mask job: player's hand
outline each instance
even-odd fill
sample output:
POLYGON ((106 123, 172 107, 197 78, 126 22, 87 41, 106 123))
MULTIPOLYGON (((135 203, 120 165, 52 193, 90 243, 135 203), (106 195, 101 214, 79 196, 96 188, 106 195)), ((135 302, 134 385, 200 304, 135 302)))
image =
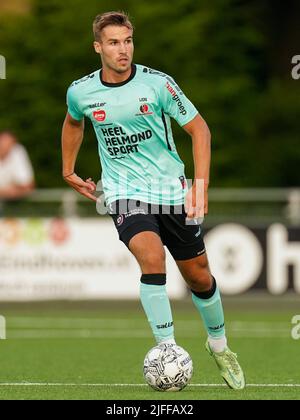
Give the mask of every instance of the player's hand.
POLYGON ((185 210, 187 214, 188 219, 200 218, 204 218, 205 215, 208 214, 208 188, 206 187, 200 182, 193 185, 188 192, 185 199, 185 210))
POLYGON ((65 177, 64 176, 64 180, 74 189, 82 195, 86 197, 95 202, 97 202, 97 197, 93 194, 96 190, 96 185, 94 181, 90 178, 89 178, 85 181, 78 176, 75 173, 69 176, 65 177))

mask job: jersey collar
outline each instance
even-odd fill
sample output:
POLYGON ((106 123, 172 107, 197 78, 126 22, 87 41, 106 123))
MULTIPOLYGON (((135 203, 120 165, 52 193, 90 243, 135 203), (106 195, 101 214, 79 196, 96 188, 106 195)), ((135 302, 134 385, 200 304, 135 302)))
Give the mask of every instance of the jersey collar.
POLYGON ((119 87, 124 85, 128 83, 135 77, 137 69, 135 64, 132 64, 132 69, 131 74, 129 77, 129 78, 122 82, 116 83, 111 83, 103 81, 102 76, 102 68, 100 71, 100 80, 103 85, 109 87, 119 87))

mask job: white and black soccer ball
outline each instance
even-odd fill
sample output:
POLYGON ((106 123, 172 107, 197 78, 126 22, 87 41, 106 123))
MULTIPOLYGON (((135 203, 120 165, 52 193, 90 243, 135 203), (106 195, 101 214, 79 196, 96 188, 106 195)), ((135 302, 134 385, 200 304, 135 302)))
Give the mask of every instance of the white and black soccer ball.
POLYGON ((184 349, 179 346, 171 344, 161 344, 151 349, 146 356, 144 362, 144 377, 147 383, 154 389, 158 391, 180 391, 186 387, 192 376, 193 372, 193 363, 191 357, 184 349))

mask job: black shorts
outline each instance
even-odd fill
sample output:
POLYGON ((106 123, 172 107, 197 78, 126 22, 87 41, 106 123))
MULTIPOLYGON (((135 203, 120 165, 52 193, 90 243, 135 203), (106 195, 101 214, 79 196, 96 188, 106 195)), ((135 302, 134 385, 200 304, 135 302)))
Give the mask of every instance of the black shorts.
POLYGON ((183 205, 177 206, 169 206, 153 205, 139 201, 125 199, 116 201, 108 206, 109 213, 113 220, 118 231, 120 240, 129 248, 129 241, 137 234, 146 231, 151 231, 157 233, 160 237, 163 243, 169 250, 175 260, 185 260, 194 258, 206 252, 200 225, 195 223, 193 220, 186 222, 187 215, 183 205))

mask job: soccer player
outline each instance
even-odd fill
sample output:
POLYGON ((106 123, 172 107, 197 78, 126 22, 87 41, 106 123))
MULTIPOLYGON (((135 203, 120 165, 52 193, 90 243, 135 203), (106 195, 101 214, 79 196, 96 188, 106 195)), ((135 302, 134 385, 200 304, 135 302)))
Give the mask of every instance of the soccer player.
POLYGON ((75 164, 83 138, 85 116, 91 120, 97 137, 99 153, 102 166, 102 180, 106 203, 121 239, 135 257, 141 269, 140 298, 157 343, 171 345, 175 344, 173 321, 169 299, 166 290, 166 270, 164 244, 168 248, 192 293, 192 299, 203 320, 208 336, 206 348, 215 361, 227 385, 234 389, 242 389, 245 385, 244 375, 235 355, 228 347, 225 333, 224 316, 220 294, 215 279, 211 273, 200 228, 194 221, 208 212, 208 194, 210 163, 210 133, 206 123, 172 78, 164 73, 133 63, 133 27, 127 15, 120 12, 109 12, 96 17, 93 26, 95 51, 101 56, 102 68, 73 83, 68 90, 67 97, 68 110, 62 132, 63 177, 70 186, 83 195, 94 201, 96 186, 91 177, 85 181, 75 174, 75 164), (174 118, 192 138, 195 173, 195 181, 189 190, 184 172, 184 165, 177 152, 171 130, 170 117, 174 118), (204 185, 203 199, 197 201, 197 196, 201 194, 204 185))

